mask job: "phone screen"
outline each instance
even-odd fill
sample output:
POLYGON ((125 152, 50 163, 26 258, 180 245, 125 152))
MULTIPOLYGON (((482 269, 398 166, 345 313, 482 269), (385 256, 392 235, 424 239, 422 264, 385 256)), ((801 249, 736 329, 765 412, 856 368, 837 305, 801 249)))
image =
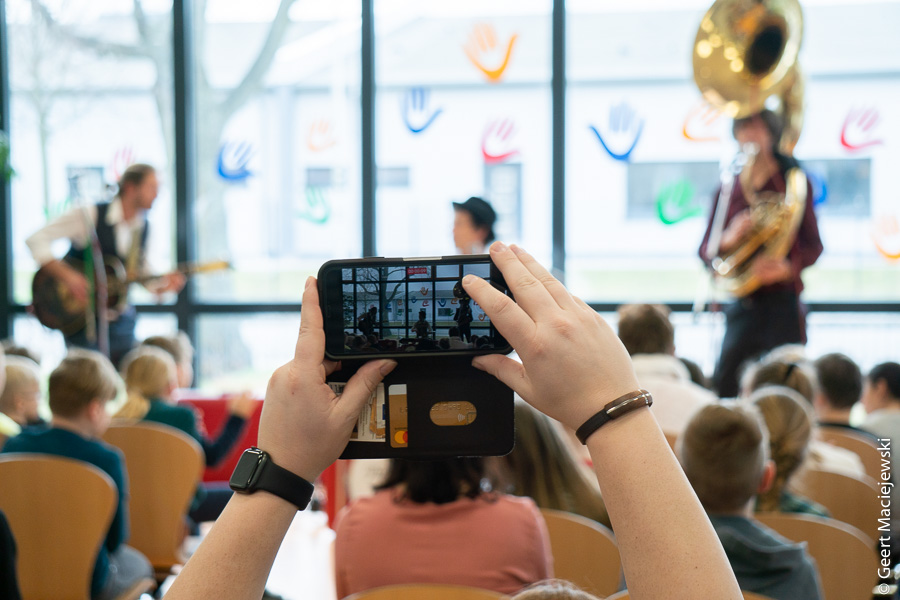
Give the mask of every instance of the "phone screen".
POLYGON ((377 264, 378 259, 364 259, 360 261, 335 261, 323 267, 326 323, 326 351, 331 356, 399 355, 412 354, 478 354, 510 351, 508 344, 495 330, 487 314, 464 290, 461 282, 465 275, 472 274, 491 282, 497 289, 506 290, 499 273, 488 256, 473 258, 417 259, 383 259, 383 264, 377 264))

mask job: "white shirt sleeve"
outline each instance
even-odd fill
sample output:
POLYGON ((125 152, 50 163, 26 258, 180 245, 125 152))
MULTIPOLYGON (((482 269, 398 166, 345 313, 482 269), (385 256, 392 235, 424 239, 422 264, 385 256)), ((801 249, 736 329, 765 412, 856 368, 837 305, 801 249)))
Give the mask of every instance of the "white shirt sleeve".
POLYGON ((38 265, 42 266, 56 259, 52 251, 52 243, 57 240, 67 238, 79 247, 87 246, 90 236, 90 229, 97 220, 97 208, 94 204, 84 207, 76 207, 55 218, 26 239, 26 244, 38 265))

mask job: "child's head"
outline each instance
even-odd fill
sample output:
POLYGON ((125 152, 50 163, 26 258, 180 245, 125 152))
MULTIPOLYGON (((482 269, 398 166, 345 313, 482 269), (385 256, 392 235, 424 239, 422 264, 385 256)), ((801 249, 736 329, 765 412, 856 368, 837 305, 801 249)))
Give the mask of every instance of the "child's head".
POLYGON ((779 360, 765 360, 751 367, 744 377, 744 396, 748 396, 753 392, 768 385, 783 386, 791 389, 800 394, 811 406, 817 391, 816 387, 815 374, 809 366, 803 361, 788 361, 777 359, 779 360))
POLYGON ((755 405, 763 417, 769 436, 769 450, 771 458, 775 464, 776 474, 772 487, 759 497, 758 510, 769 511, 778 510, 781 494, 790 478, 802 464, 806 457, 809 444, 812 437, 814 422, 809 404, 794 390, 781 386, 764 386, 750 396, 749 401, 755 405))
POLYGON ((138 348, 132 351, 123 359, 122 374, 128 392, 139 394, 149 399, 161 398, 168 399, 177 386, 177 369, 176 364, 171 355, 156 347, 147 346, 138 348))
POLYGON ((69 419, 88 420, 93 426, 95 435, 100 435, 107 428, 109 417, 106 412, 106 403, 116 397, 118 378, 114 368, 109 360, 99 352, 81 349, 72 349, 50 375, 48 388, 49 406, 54 417, 69 419))
POLYGON ((141 345, 159 348, 168 353, 175 362, 176 367, 178 387, 189 388, 193 382, 193 355, 194 351, 189 338, 182 330, 172 336, 153 336, 146 338, 141 345))
POLYGON ((641 354, 674 354, 675 349, 674 340, 674 328, 669 318, 669 310, 666 306, 647 304, 631 304, 621 306, 618 311, 618 335, 630 355, 641 354))
POLYGON ((863 385, 863 377, 857 364, 847 356, 841 353, 830 353, 819 358, 814 363, 819 386, 814 405, 818 410, 825 408, 836 410, 849 410, 861 398, 863 385))
POLYGON ((20 425, 25 425, 39 420, 38 409, 38 400, 40 396, 40 376, 39 367, 33 360, 20 356, 11 356, 6 359, 5 376, 7 382, 0 395, 0 410, 20 425))
POLYGON ((771 483, 772 469, 768 456, 768 447, 766 431, 757 412, 751 407, 738 404, 710 404, 701 409, 692 417, 678 443, 679 458, 687 477, 704 507, 710 513, 734 513, 743 510, 754 497, 771 483))
POLYGON ((893 406, 900 402, 900 364, 893 362, 884 362, 872 368, 865 380, 862 404, 868 413, 893 406))
POLYGON ((513 596, 511 600, 598 600, 597 597, 580 589, 572 583, 564 580, 554 579, 539 582, 525 588, 513 596))

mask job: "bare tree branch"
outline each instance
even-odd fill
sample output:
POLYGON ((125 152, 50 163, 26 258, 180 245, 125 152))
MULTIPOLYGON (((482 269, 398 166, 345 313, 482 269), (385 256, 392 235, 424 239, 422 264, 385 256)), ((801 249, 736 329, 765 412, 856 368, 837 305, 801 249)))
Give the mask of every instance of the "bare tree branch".
POLYGON ((49 28, 66 40, 76 43, 98 54, 105 55, 113 55, 131 57, 148 57, 147 51, 142 47, 105 41, 81 35, 58 23, 43 3, 38 0, 31 0, 32 6, 46 22, 49 28))
POLYGON ((273 20, 265 41, 256 59, 238 86, 233 89, 222 105, 222 114, 225 119, 244 104, 258 87, 269 68, 280 45, 284 35, 290 23, 288 12, 295 0, 281 0, 276 16, 273 20))

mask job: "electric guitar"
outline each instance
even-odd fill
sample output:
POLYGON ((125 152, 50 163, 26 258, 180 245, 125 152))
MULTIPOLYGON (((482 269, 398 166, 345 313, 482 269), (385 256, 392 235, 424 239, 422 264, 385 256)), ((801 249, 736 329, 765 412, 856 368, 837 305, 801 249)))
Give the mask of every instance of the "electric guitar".
MULTIPOLYGON (((59 330, 65 335, 72 335, 80 331, 85 327, 90 309, 88 300, 81 300, 75 297, 67 285, 49 273, 45 268, 40 268, 34 276, 32 283, 32 293, 33 297, 31 311, 45 327, 59 330)), ((128 288, 131 283, 146 284, 162 277, 158 275, 148 276, 128 277, 122 261, 115 256, 104 256, 104 265, 107 283, 107 297, 106 308, 114 310, 123 308, 127 303, 128 288)), ((205 263, 181 266, 176 270, 186 276, 232 268, 228 261, 213 261, 205 263)), ((62 260, 78 272, 85 273, 84 261, 67 257, 62 260)), ((96 277, 92 287, 96 296, 97 285, 96 277)))

